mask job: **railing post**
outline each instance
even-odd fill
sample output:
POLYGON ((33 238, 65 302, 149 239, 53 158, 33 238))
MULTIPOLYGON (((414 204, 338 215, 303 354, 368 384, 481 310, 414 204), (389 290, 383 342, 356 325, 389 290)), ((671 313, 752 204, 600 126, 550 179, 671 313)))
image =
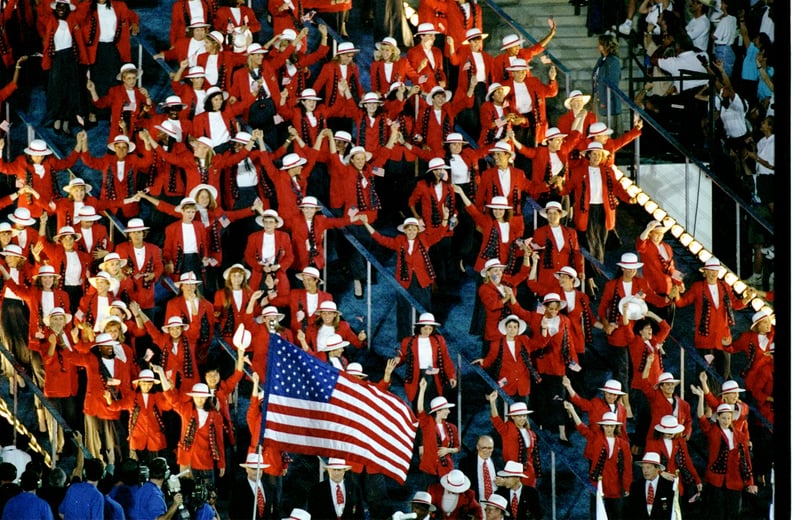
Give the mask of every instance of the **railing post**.
MULTIPOLYGON (((635 139, 634 150, 634 180, 636 184, 640 184, 639 182, 640 160, 640 147, 641 137, 640 135, 635 139)), ((633 116, 633 123, 638 119, 640 119, 640 116, 637 111, 634 111, 633 116)))
POLYGON ((685 213, 684 211, 685 219, 685 228, 690 229, 689 208, 689 160, 687 156, 685 158, 685 213))
MULTIPOLYGON (((737 274, 742 276, 741 259, 741 225, 740 208, 740 204, 735 201, 736 217, 736 245, 735 249, 736 261, 737 274)), ((753 275, 753 268, 751 273, 753 275)))
POLYGON ((552 519, 556 520, 557 516, 556 491, 556 460, 555 451, 551 451, 551 499, 552 519))
POLYGON ((142 44, 139 43, 138 46, 139 50, 138 55, 138 70, 139 72, 137 80, 137 85, 139 88, 142 87, 142 78, 143 74, 142 73, 143 69, 142 67, 143 57, 143 53, 142 44))
POLYGON ((461 353, 457 352, 457 421, 457 430, 461 438, 462 426, 462 384, 463 378, 461 377, 462 369, 462 358, 461 353))
MULTIPOLYGON (((18 420, 18 401, 19 385, 17 379, 16 368, 14 368, 14 373, 11 378, 11 385, 14 391, 13 394, 13 419, 14 421, 18 420)), ((13 440, 15 446, 17 442, 17 430, 16 426, 12 421, 13 433, 13 440)))
MULTIPOLYGON (((611 107, 611 88, 609 84, 606 84, 606 106, 607 114, 606 119, 608 128, 613 128, 612 122, 611 107)), ((599 104, 602 100, 597 100, 599 104)))
POLYGON ((680 389, 680 396, 683 400, 685 396, 685 351, 684 347, 680 345, 680 367, 679 371, 680 383, 679 387, 680 389))

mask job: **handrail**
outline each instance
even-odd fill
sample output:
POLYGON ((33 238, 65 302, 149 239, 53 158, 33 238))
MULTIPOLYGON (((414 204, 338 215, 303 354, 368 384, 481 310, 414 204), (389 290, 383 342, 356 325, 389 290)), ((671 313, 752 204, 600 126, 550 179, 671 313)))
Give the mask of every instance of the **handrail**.
POLYGON ((611 82, 606 82, 608 88, 620 98, 623 102, 640 115, 644 122, 649 124, 659 134, 700 169, 701 169, 710 180, 714 184, 733 200, 768 232, 774 235, 774 226, 765 220, 756 210, 731 188, 725 184, 699 159, 658 123, 644 110, 641 108, 621 90, 611 82))

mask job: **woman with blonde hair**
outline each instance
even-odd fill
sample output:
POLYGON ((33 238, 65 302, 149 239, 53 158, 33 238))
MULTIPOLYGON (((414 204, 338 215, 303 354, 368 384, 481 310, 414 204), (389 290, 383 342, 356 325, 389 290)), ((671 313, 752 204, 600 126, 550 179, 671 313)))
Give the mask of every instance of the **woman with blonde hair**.
POLYGON ((386 94, 393 83, 409 81, 416 85, 418 84, 418 75, 406 58, 402 57, 396 38, 386 37, 379 42, 375 43, 374 61, 372 61, 370 68, 370 78, 372 91, 382 96, 386 94))

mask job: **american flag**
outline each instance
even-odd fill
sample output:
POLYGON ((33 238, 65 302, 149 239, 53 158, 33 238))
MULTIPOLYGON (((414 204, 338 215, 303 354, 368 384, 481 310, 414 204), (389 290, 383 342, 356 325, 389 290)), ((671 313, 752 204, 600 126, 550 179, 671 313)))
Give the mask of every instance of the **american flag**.
POLYGON ((396 396, 353 378, 273 334, 270 338, 265 389, 268 402, 262 419, 264 423, 263 437, 284 451, 312 455, 343 458, 352 463, 364 464, 369 473, 382 473, 404 484, 412 454, 417 425, 415 417, 408 405, 396 396))

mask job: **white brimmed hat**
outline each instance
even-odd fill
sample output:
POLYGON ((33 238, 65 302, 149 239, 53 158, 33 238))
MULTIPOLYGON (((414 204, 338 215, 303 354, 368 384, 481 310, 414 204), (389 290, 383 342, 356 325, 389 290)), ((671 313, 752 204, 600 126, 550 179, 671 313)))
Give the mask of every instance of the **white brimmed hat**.
POLYGON ((21 258, 26 258, 21 247, 15 244, 8 244, 1 252, 0 250, 0 255, 5 256, 15 256, 21 258))
POLYGON ((720 395, 728 393, 737 393, 744 392, 746 389, 741 388, 737 382, 733 380, 728 380, 723 382, 721 389, 720 395))
POLYGON ((261 317, 268 319, 275 319, 279 322, 286 316, 278 311, 277 307, 270 305, 263 307, 261 314, 261 317))
POLYGON ((659 375, 655 386, 658 386, 662 384, 668 383, 679 384, 681 380, 673 378, 675 377, 669 372, 664 372, 659 375))
POLYGON ((315 196, 305 196, 302 200, 298 205, 301 208, 312 208, 319 209, 322 207, 315 196))
POLYGON ((506 196, 493 196, 490 202, 484 206, 488 208, 493 209, 498 209, 509 210, 513 209, 506 196))
POLYGON ((570 266, 565 266, 560 269, 553 274, 556 279, 560 279, 560 275, 563 274, 570 276, 573 280, 573 287, 579 287, 581 283, 576 270, 570 266))
POLYGON ((528 409, 526 402, 515 402, 510 405, 508 411, 506 415, 509 416, 528 415, 534 413, 533 411, 528 409))
POLYGON ((716 414, 719 415, 719 414, 728 412, 733 414, 735 410, 734 409, 732 405, 726 404, 725 403, 719 405, 716 410, 716 414))
POLYGON ((223 48, 224 40, 224 36, 221 32, 214 30, 216 31, 212 31, 206 36, 208 37, 214 41, 219 47, 221 51, 223 48))
POLYGON ((425 325, 429 325, 437 327, 441 326, 440 322, 437 322, 433 313, 426 312, 421 314, 415 324, 421 326, 425 325))
POLYGON ((417 491, 410 502, 422 504, 428 507, 430 512, 435 512, 436 508, 432 503, 432 499, 431 494, 425 491, 417 491))
POLYGON ((351 159, 351 157, 358 153, 364 153, 366 162, 370 161, 373 156, 372 152, 367 151, 364 147, 360 146, 355 146, 350 149, 347 156, 351 159))
POLYGON ((311 520, 311 515, 308 511, 298 508, 293 508, 288 517, 281 520, 311 520))
POLYGON ((403 223, 397 226, 397 230, 403 233, 405 232, 407 226, 416 226, 419 232, 423 232, 425 228, 421 224, 419 220, 413 217, 407 217, 403 222, 403 223))
POLYGON ((493 268, 506 268, 507 266, 501 262, 498 258, 491 258, 485 262, 484 266, 480 272, 481 276, 486 278, 488 271, 493 268))
POLYGON ((474 27, 466 31, 464 43, 476 38, 480 38, 485 39, 490 35, 482 32, 479 28, 474 27))
POLYGON ((488 101, 490 100, 491 96, 496 90, 501 89, 503 90, 504 96, 508 95, 511 89, 511 87, 503 85, 497 82, 490 85, 485 96, 485 100, 488 101))
POLYGON ((324 468, 329 469, 345 469, 347 470, 352 468, 351 464, 347 464, 346 460, 342 458, 334 458, 330 457, 325 465, 324 463, 324 468))
POLYGON ((53 153, 48 147, 45 141, 38 139, 33 139, 29 144, 24 150, 25 154, 33 156, 42 156, 49 155, 53 153))
POLYGON ((71 226, 62 226, 58 231, 58 233, 53 236, 53 240, 57 242, 61 240, 64 236, 73 236, 77 241, 81 235, 75 231, 75 229, 71 226))
POLYGON ((432 105, 432 100, 435 95, 442 93, 444 93, 446 102, 450 101, 453 95, 453 93, 449 90, 447 90, 440 86, 435 86, 427 93, 425 97, 427 104, 432 105))
POLYGON ((359 53, 360 49, 356 48, 353 42, 347 42, 343 42, 337 45, 334 55, 337 56, 341 54, 354 53, 359 53))
POLYGON ((564 210, 561 203, 557 201, 550 201, 546 203, 545 207, 538 211, 539 215, 547 220, 547 212, 551 209, 555 209, 560 212, 562 218, 568 215, 568 211, 564 210))
POLYGON ((25 226, 35 225, 36 221, 33 217, 32 219, 29 209, 24 207, 17 207, 14 211, 8 218, 13 222, 20 225, 25 226))
POLYGON ((773 318, 773 312, 768 308, 764 308, 754 313, 752 317, 751 330, 753 330, 757 324, 761 321, 766 318, 773 318))
POLYGON ((118 144, 126 144, 128 147, 128 153, 134 152, 136 148, 136 144, 130 141, 129 137, 122 135, 116 135, 111 142, 107 143, 107 148, 111 151, 115 152, 115 146, 118 144))
POLYGON ((508 503, 505 497, 492 493, 488 499, 482 501, 482 503, 485 507, 487 506, 491 506, 495 507, 508 514, 508 503))
POLYGON ((641 268, 644 264, 640 262, 637 254, 631 252, 627 252, 622 254, 620 260, 616 265, 622 268, 627 269, 637 269, 641 268))
POLYGON ((205 70, 203 66, 193 66, 188 69, 187 73, 182 77, 186 79, 193 78, 205 77, 205 70))
POLYGON ((440 482, 443 488, 448 491, 453 493, 460 494, 466 492, 470 487, 471 483, 468 477, 460 470, 455 469, 441 477, 440 482))
POLYGON ((246 468, 257 469, 263 469, 271 466, 265 463, 262 455, 258 453, 254 452, 255 453, 247 453, 246 459, 244 463, 240 463, 240 467, 246 468))
POLYGON ((211 27, 211 24, 206 23, 203 17, 193 17, 190 22, 189 26, 187 27, 188 29, 202 27, 211 27))
POLYGON ((190 271, 181 274, 178 281, 173 283, 178 287, 182 287, 180 286, 184 284, 193 285, 197 285, 203 282, 196 276, 194 272, 190 271))
POLYGON ((142 75, 142 71, 138 69, 136 65, 132 63, 124 63, 120 68, 119 72, 116 76, 116 81, 121 81, 124 74, 128 72, 135 72, 138 78, 142 75))
POLYGON ((217 201, 218 193, 217 188, 211 185, 202 183, 197 185, 190 190, 188 197, 189 198, 197 201, 197 197, 201 190, 205 190, 209 193, 214 201, 217 201))
POLYGON ((327 339, 324 346, 321 347, 317 350, 320 352, 328 352, 344 348, 350 344, 350 342, 346 341, 338 334, 331 334, 327 339))
POLYGON ((344 371, 349 375, 357 377, 363 378, 367 377, 367 374, 363 373, 362 366, 360 363, 349 363, 344 371))
POLYGON ((618 419, 616 414, 612 412, 606 412, 602 414, 600 421, 597 421, 597 424, 602 425, 612 425, 617 426, 622 424, 618 419))
POLYGON ((517 316, 512 314, 499 321, 498 326, 498 330, 501 334, 505 336, 507 332, 506 330, 506 326, 508 322, 515 321, 518 323, 518 335, 522 335, 527 328, 527 323, 521 319, 517 316))
POLYGON ((97 283, 100 279, 106 281, 109 285, 109 290, 114 293, 116 293, 120 284, 119 280, 111 276, 108 272, 104 271, 100 271, 94 276, 88 278, 89 283, 92 287, 97 288, 97 283))
POLYGON ((143 382, 159 383, 160 381, 155 375, 153 371, 149 369, 144 369, 139 372, 138 378, 132 380, 132 384, 137 384, 143 382))
POLYGON ((588 138, 596 137, 602 135, 609 135, 613 134, 613 130, 609 128, 605 123, 601 122, 596 122, 591 124, 589 128, 588 138))
POLYGON ((427 22, 423 23, 420 23, 417 28, 415 35, 416 36, 434 34, 434 35, 439 34, 434 25, 434 24, 427 22))
POLYGON ((430 403, 430 408, 429 413, 432 414, 437 412, 441 410, 448 409, 455 407, 455 404, 448 402, 446 398, 442 396, 439 396, 432 399, 430 403))
POLYGON ((666 415, 661 418, 659 423, 653 428, 661 434, 666 434, 675 435, 681 433, 685 430, 685 427, 679 423, 677 418, 672 415, 666 415))
POLYGON ((587 147, 582 153, 586 155, 593 151, 597 151, 602 152, 606 156, 610 155, 610 151, 604 148, 602 143, 596 142, 597 141, 593 141, 588 143, 587 147))
POLYGON ((655 452, 645 452, 642 459, 636 462, 637 465, 644 464, 652 464, 659 467, 660 470, 664 470, 665 466, 661 462, 659 453, 655 452))
POLYGON ((607 380, 603 386, 598 388, 601 391, 612 394, 621 396, 626 394, 622 389, 622 384, 617 380, 611 379, 607 380))
POLYGON ((181 316, 172 316, 168 318, 165 324, 161 327, 163 331, 167 333, 171 327, 183 327, 184 332, 189 329, 190 325, 182 320, 181 316))
POLYGON ((557 302, 560 304, 559 310, 566 308, 567 304, 565 300, 561 299, 560 294, 553 292, 545 294, 542 300, 542 305, 545 306, 550 303, 557 302))
POLYGON ((124 314, 126 320, 132 319, 132 314, 127 305, 123 300, 113 300, 110 305, 111 308, 115 308, 121 310, 124 314))
POLYGON ((512 72, 519 71, 526 71, 530 70, 530 67, 526 60, 519 58, 515 58, 517 59, 512 60, 512 64, 510 66, 506 67, 506 71, 512 72))
POLYGON ((277 211, 273 209, 266 209, 261 216, 256 217, 255 221, 260 227, 264 227, 264 218, 272 218, 276 220, 276 228, 281 228, 284 224, 283 219, 279 216, 277 211))
POLYGON ((581 98, 585 100, 585 103, 588 103, 591 99, 591 95, 584 94, 579 90, 574 90, 570 92, 570 95, 564 101, 564 108, 571 109, 570 101, 574 99, 581 98))
POLYGON ((568 136, 568 134, 562 132, 556 127, 551 127, 547 130, 541 144, 546 144, 550 140, 556 138, 563 138, 568 136))
POLYGON ((301 272, 296 274, 295 277, 299 280, 304 280, 305 275, 316 279, 318 283, 322 283, 321 274, 319 270, 315 267, 311 266, 306 266, 301 272))
POLYGON ((508 477, 527 478, 527 475, 524 474, 524 467, 521 463, 514 461, 507 461, 503 469, 497 472, 497 477, 508 477))
POLYGON ((321 302, 318 306, 316 310, 317 313, 322 312, 332 312, 337 313, 340 315, 342 314, 337 308, 336 302, 329 300, 321 302))
POLYGON ((643 319, 649 311, 648 306, 642 297, 634 295, 624 297, 619 301, 618 306, 619 312, 628 319, 634 321, 643 319))
POLYGON ((512 159, 516 156, 511 145, 506 141, 499 141, 493 145, 488 151, 489 154, 500 153, 506 153, 510 154, 512 159))
POLYGON ((105 330, 107 326, 111 323, 115 323, 119 325, 123 333, 127 333, 128 327, 120 317, 116 316, 109 316, 103 319, 102 319, 99 325, 100 330, 105 330))
POLYGON ((190 205, 197 206, 197 203, 194 198, 190 197, 184 197, 174 209, 174 211, 178 213, 182 213, 184 207, 190 205))
POLYGON ((245 280, 249 280, 252 274, 250 270, 246 268, 243 264, 239 263, 235 263, 229 267, 224 270, 223 275, 223 280, 228 280, 230 275, 233 270, 242 270, 245 280))
POLYGON ((166 97, 165 101, 159 104, 158 106, 163 109, 171 109, 178 108, 178 110, 184 110, 187 105, 182 102, 181 98, 177 95, 171 95, 166 97))
POLYGON ((131 218, 128 222, 126 227, 124 231, 127 233, 138 231, 146 231, 150 229, 150 227, 146 226, 143 220, 139 218, 131 218))
POLYGON ((64 315, 66 323, 71 322, 72 318, 71 314, 66 312, 62 307, 53 307, 46 315, 42 317, 42 320, 45 325, 48 326, 50 325, 50 318, 57 315, 64 315))
POLYGON ((305 165, 308 161, 303 157, 295 153, 290 153, 283 157, 281 168, 278 168, 283 171, 293 168, 305 165))
POLYGON ((192 387, 191 391, 185 394, 191 397, 212 397, 212 393, 209 388, 207 384, 203 383, 195 383, 192 387))
POLYGON ((102 217, 96 213, 96 209, 92 206, 88 205, 84 205, 78 209, 74 217, 74 222, 79 223, 84 221, 87 222, 95 222, 101 220, 102 217))
POLYGON ((35 278, 43 276, 53 276, 59 278, 62 276, 56 272, 54 266, 46 264, 38 266, 38 270, 36 274, 32 275, 34 279, 35 278))
POLYGON ((502 38, 500 50, 503 51, 511 47, 522 45, 523 41, 517 34, 511 34, 506 35, 502 38))
POLYGON ((71 189, 77 187, 81 186, 85 188, 86 194, 90 194, 92 190, 92 186, 84 181, 83 179, 78 177, 74 177, 63 187, 63 191, 70 194, 71 189))
POLYGON ((708 260, 705 263, 699 270, 703 272, 703 271, 708 270, 716 270, 720 272, 718 273, 725 271, 725 269, 717 258, 713 257, 708 260))
POLYGON ((297 99, 300 100, 314 100, 319 101, 322 99, 313 88, 307 88, 303 89, 297 99))
POLYGON ((101 271, 105 271, 107 266, 109 262, 114 261, 119 261, 119 267, 124 267, 127 263, 127 259, 124 259, 119 256, 118 253, 112 252, 114 253, 109 253, 104 257, 102 262, 97 266, 101 271))
POLYGON ((451 132, 453 133, 449 133, 444 142, 447 143, 457 143, 465 145, 469 144, 464 138, 461 133, 451 132))

